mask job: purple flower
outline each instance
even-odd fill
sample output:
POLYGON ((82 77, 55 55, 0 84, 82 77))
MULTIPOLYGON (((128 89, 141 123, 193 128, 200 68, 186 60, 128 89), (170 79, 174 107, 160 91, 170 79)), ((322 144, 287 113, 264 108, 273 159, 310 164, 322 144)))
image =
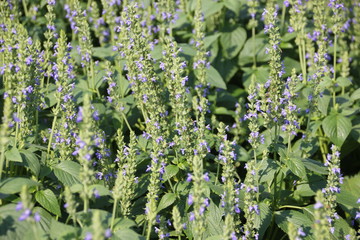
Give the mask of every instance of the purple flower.
POLYGON ((56 3, 56 1, 54 0, 48 0, 48 5, 50 5, 54 6, 56 3))
POLYGON ((195 219, 195 214, 192 212, 191 212, 189 217, 189 221, 194 221, 195 219))
POLYGON ((187 182, 191 182, 192 180, 192 176, 189 172, 187 175, 188 175, 186 180, 187 182))
POLYGON ((187 202, 187 203, 190 207, 193 203, 193 198, 192 194, 189 194, 187 202))
POLYGON ((15 209, 17 210, 15 211, 19 211, 23 209, 23 205, 22 202, 18 202, 15 209))
POLYGON ((34 218, 35 222, 40 222, 41 218, 40 214, 37 212, 34 214, 34 218))
POLYGON ((208 175, 208 172, 206 172, 203 176, 204 179, 207 183, 210 179, 208 175))
POLYGON ((92 240, 92 235, 89 231, 87 234, 86 232, 86 235, 84 239, 85 240, 92 240))
POLYGON ((356 214, 355 219, 359 219, 360 217, 360 212, 356 212, 356 214))
POLYGON ((110 238, 112 236, 111 229, 106 229, 105 233, 105 237, 108 238, 110 238))
POLYGON ((31 210, 30 209, 26 209, 19 218, 18 220, 21 221, 23 221, 27 219, 31 214, 31 210))
POLYGON ((323 207, 323 204, 321 202, 318 202, 314 205, 314 209, 318 209, 323 207))

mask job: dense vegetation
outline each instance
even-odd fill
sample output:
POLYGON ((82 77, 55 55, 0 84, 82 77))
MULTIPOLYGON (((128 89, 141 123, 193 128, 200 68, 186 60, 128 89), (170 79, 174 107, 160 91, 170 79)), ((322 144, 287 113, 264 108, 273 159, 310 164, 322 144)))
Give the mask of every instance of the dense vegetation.
POLYGON ((1 117, 0 144, 0 239, 209 239, 291 239, 360 239, 360 119, 359 115, 360 95, 360 0, 268 0, 87 0, 2 0, 0 4, 0 113, 1 117))

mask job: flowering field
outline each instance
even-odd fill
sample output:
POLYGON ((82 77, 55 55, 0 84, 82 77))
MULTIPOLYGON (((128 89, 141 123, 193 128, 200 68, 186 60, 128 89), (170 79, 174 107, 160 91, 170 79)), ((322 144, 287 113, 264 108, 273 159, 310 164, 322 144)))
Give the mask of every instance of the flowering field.
POLYGON ((185 239, 230 240, 240 239, 297 240, 360 239, 360 0, 109 0, 2 0, 0 4, 0 172, 0 239, 94 239, 185 239))

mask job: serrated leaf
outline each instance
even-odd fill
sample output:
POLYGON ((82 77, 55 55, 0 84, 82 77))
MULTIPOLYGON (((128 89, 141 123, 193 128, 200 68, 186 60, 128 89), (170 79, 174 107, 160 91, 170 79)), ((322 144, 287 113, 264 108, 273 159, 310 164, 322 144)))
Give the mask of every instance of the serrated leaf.
POLYGON ((37 178, 40 172, 40 163, 38 159, 34 153, 24 149, 23 148, 20 152, 21 156, 26 167, 28 167, 33 173, 37 178))
POLYGON ((350 176, 352 177, 347 176, 344 178, 343 183, 341 186, 341 190, 339 194, 337 194, 337 201, 341 206, 342 208, 351 214, 355 215, 356 214, 356 210, 360 207, 360 205, 357 201, 360 195, 360 174, 356 174, 358 175, 350 176))
POLYGON ((252 38, 248 39, 245 44, 239 55, 238 62, 239 65, 245 65, 251 63, 253 63, 253 58, 255 53, 256 61, 257 62, 266 62, 270 60, 270 55, 266 53, 266 48, 268 47, 267 42, 264 38, 259 38, 257 37, 254 42, 252 38))
POLYGON ((202 4, 202 11, 203 13, 205 18, 214 14, 220 11, 224 5, 222 2, 208 1, 207 0, 206 4, 202 4))
POLYGON ((306 168, 316 173, 323 174, 325 174, 324 175, 328 173, 327 168, 321 163, 317 161, 311 159, 303 158, 301 160, 306 168))
POLYGON ((255 69, 248 67, 250 68, 242 68, 242 69, 245 73, 243 74, 242 79, 244 85, 247 89, 249 87, 253 77, 257 83, 263 84, 266 83, 267 80, 269 75, 269 68, 260 66, 262 67, 258 67, 255 69))
POLYGON ((44 232, 37 223, 34 227, 31 221, 18 221, 18 219, 22 213, 22 211, 15 211, 16 205, 11 203, 0 207, 0 211, 1 215, 0 220, 0 240, 30 240, 37 239, 41 240, 46 238, 41 236, 44 232), (33 230, 39 231, 36 237, 33 230))
POLYGON ((58 216, 61 216, 61 213, 59 203, 58 203, 56 195, 49 189, 45 189, 47 190, 41 190, 37 192, 36 191, 35 197, 36 201, 43 207, 50 212, 58 216))
POLYGON ((174 165, 169 165, 165 167, 165 173, 163 177, 164 181, 166 181, 171 178, 177 174, 179 170, 178 166, 174 165))
POLYGON ((176 195, 173 193, 166 193, 161 199, 158 206, 157 210, 158 212, 168 207, 175 202, 176 198, 176 195))
POLYGON ((291 158, 284 161, 284 162, 289 168, 291 172, 297 176, 302 179, 306 179, 307 178, 306 174, 306 170, 305 169, 304 164, 301 160, 301 159, 294 157, 291 158))
POLYGON ((105 186, 98 184, 94 184, 96 185, 92 185, 89 187, 94 193, 94 191, 98 191, 96 193, 100 196, 110 196, 111 194, 109 190, 109 188, 108 190, 105 186))
POLYGON ((327 115, 328 113, 329 106, 331 99, 331 98, 330 94, 328 90, 325 90, 323 94, 323 95, 318 97, 318 108, 323 115, 327 115))
POLYGON ((52 219, 50 227, 50 238, 53 239, 76 239, 77 235, 77 231, 78 229, 70 225, 65 224, 57 221, 54 219, 52 219))
POLYGON ((350 119, 338 113, 332 113, 332 114, 328 116, 323 120, 322 125, 323 128, 325 133, 330 139, 333 143, 340 147, 341 147, 343 143, 344 143, 352 128, 352 124, 350 119))
POLYGON ((12 194, 19 193, 24 185, 28 185, 26 186, 31 187, 37 186, 40 184, 28 178, 17 177, 15 178, 8 178, 0 182, 0 193, 5 194, 12 194))
POLYGON ((290 76, 291 74, 292 69, 295 68, 297 72, 301 70, 300 62, 294 59, 287 57, 285 57, 284 60, 285 72, 284 76, 290 76))
POLYGON ((130 229, 122 229, 117 231, 113 234, 118 238, 116 239, 123 240, 130 240, 128 239, 137 240, 144 240, 145 238, 134 231, 130 229))
POLYGON ((92 47, 93 51, 92 55, 95 57, 101 58, 104 59, 110 59, 114 57, 117 53, 116 51, 113 51, 112 46, 108 46, 106 47, 92 47))
POLYGON ((53 219, 52 215, 43 208, 38 206, 33 209, 34 214, 35 213, 38 213, 40 216, 40 221, 38 223, 40 226, 44 231, 45 232, 49 232, 50 227, 52 219, 53 219))
POLYGON ((306 239, 313 239, 311 236, 310 238, 313 221, 306 215, 305 214, 298 211, 292 210, 282 210, 284 211, 279 211, 275 212, 275 221, 278 226, 285 232, 288 232, 288 226, 289 222, 293 223, 297 228, 302 227, 307 237, 306 239))
POLYGON ((78 163, 70 161, 63 161, 55 166, 54 169, 54 173, 57 178, 65 185, 66 185, 70 186, 76 183, 81 183, 80 179, 79 178, 79 172, 81 167, 78 163))
POLYGON ((220 37, 220 42, 222 46, 224 51, 223 52, 225 57, 229 59, 233 58, 238 55, 246 40, 247 35, 245 29, 242 28, 242 27, 238 27, 228 32, 223 32, 220 37))
POLYGON ((18 149, 14 147, 10 148, 12 149, 6 151, 5 154, 5 158, 9 161, 17 162, 21 162, 23 161, 21 157, 20 153, 18 149))
POLYGON ((212 66, 211 65, 209 69, 206 69, 207 81, 209 83, 216 87, 224 89, 226 89, 226 84, 221 76, 217 70, 212 66))
POLYGON ((255 227, 260 230, 259 231, 260 239, 262 239, 265 233, 271 222, 272 218, 272 213, 270 210, 269 206, 263 202, 262 201, 259 205, 260 215, 256 215, 255 218, 255 227))
POLYGON ((236 73, 239 69, 234 60, 232 60, 224 58, 217 57, 217 59, 216 57, 213 63, 212 63, 222 77, 223 77, 224 81, 228 83, 231 79, 236 73))
POLYGON ((351 94, 351 95, 350 99, 353 101, 360 99, 360 88, 356 90, 351 94))
POLYGON ((232 11, 237 15, 241 12, 240 11, 242 4, 239 0, 225 0, 224 3, 225 7, 232 11))
POLYGON ((204 44, 205 48, 207 48, 215 41, 220 37, 220 33, 214 33, 216 34, 206 36, 204 39, 204 44))
POLYGON ((223 209, 221 209, 212 201, 210 201, 210 204, 206 212, 206 217, 207 229, 206 234, 209 234, 206 236, 213 236, 222 234, 223 230, 223 223, 222 219, 223 213, 223 209))
POLYGON ((343 77, 339 77, 336 79, 336 83, 341 87, 346 87, 351 85, 353 83, 348 79, 350 78, 343 77))

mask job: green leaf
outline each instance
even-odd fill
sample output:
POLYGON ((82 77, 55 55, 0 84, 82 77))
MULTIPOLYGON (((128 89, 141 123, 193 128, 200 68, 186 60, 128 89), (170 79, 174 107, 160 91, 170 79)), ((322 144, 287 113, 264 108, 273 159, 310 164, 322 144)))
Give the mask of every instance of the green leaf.
POLYGON ((250 68, 243 68, 241 69, 245 72, 242 77, 243 85, 244 83, 245 88, 247 88, 250 86, 251 80, 253 77, 256 82, 261 84, 265 84, 268 78, 269 74, 269 69, 268 67, 264 67, 260 66, 262 67, 258 67, 255 69, 248 67, 250 68))
POLYGON ((223 77, 224 81, 228 83, 233 77, 239 69, 234 60, 232 60, 224 58, 217 57, 212 64, 217 70, 222 77, 223 77))
POLYGON ((22 211, 15 211, 16 205, 11 203, 0 207, 0 211, 1 215, 0 220, 0 240, 31 240, 35 239, 37 240, 48 239, 43 236, 44 232, 39 226, 39 224, 33 225, 31 221, 18 221, 18 219, 22 213, 22 211), (34 231, 34 230, 38 231, 36 237, 34 231))
POLYGON ((18 149, 14 147, 10 148, 12 149, 6 151, 5 154, 6 159, 9 161, 17 162, 21 162, 23 161, 21 157, 20 153, 18 149))
POLYGON ((130 229, 122 229, 120 230, 119 230, 114 233, 117 238, 117 239, 122 240, 130 240, 128 239, 135 240, 144 240, 145 238, 134 231, 130 229))
POLYGON ((40 216, 40 222, 37 223, 41 226, 40 227, 45 231, 43 232, 49 232, 50 227, 52 219, 53 219, 52 215, 43 208, 38 206, 33 209, 34 214, 35 213, 38 213, 40 216))
POLYGON ((94 81, 93 87, 94 85, 96 90, 97 89, 98 89, 104 81, 104 77, 106 73, 105 70, 100 70, 98 71, 97 72, 95 76, 94 81))
POLYGON ((217 235, 213 236, 206 238, 206 240, 222 240, 223 238, 223 236, 221 235, 217 235))
POLYGON ((81 183, 80 179, 79 178, 79 172, 81 167, 78 163, 70 161, 63 161, 55 166, 54 169, 54 173, 57 178, 65 185, 66 185, 70 186, 76 183, 81 183))
POLYGON ((226 84, 221 76, 217 70, 212 66, 211 65, 209 69, 206 69, 207 81, 209 83, 216 87, 224 89, 226 89, 226 84))
POLYGON ((232 11, 237 15, 239 15, 242 5, 242 3, 238 0, 225 0, 224 3, 225 7, 232 11))
POLYGON ((300 178, 302 179, 306 179, 307 178, 306 174, 306 170, 305 169, 304 164, 301 160, 301 159, 296 157, 292 157, 292 158, 285 160, 284 161, 285 165, 286 164, 288 168, 289 166, 290 171, 300 178))
POLYGON ((335 219, 335 222, 334 227, 335 231, 334 234, 336 239, 346 239, 346 235, 348 235, 351 233, 354 237, 355 233, 355 230, 350 227, 348 222, 346 221, 341 217, 337 218, 339 219, 335 219))
POLYGON ((330 139, 333 143, 340 147, 341 147, 344 142, 349 134, 352 128, 352 124, 350 119, 338 113, 332 113, 332 114, 328 116, 323 120, 322 125, 323 128, 325 133, 330 139))
POLYGON ((96 190, 98 195, 101 196, 110 196, 111 194, 111 193, 105 186, 98 184, 94 184, 96 185, 91 185, 89 188, 93 191, 95 191, 96 190))
POLYGON ((260 37, 256 37, 255 41, 255 45, 252 38, 249 38, 246 42, 244 46, 239 55, 238 62, 239 65, 242 66, 248 64, 253 63, 253 58, 255 53, 256 61, 257 62, 268 62, 270 59, 270 55, 266 53, 266 48, 269 47, 267 43, 266 39, 260 37))
POLYGON ((165 173, 163 177, 164 181, 167 181, 178 173, 179 169, 178 166, 174 165, 169 165, 165 167, 165 173))
POLYGON ((256 215, 255 218, 255 227, 260 230, 259 231, 260 239, 262 239, 265 233, 271 222, 272 218, 272 212, 271 212, 269 207, 266 203, 262 202, 259 205, 260 215, 256 215))
POLYGON ((222 220, 223 210, 218 207, 213 201, 210 201, 210 204, 206 212, 206 219, 207 227, 206 234, 209 234, 206 236, 212 236, 219 235, 223 233, 223 222, 222 220))
POLYGON ((302 227, 308 238, 305 239, 313 239, 311 236, 310 238, 313 221, 306 215, 298 211, 292 210, 282 210, 284 211, 279 211, 275 212, 275 221, 278 226, 285 232, 288 232, 288 226, 289 222, 293 223, 297 228, 302 227))
MULTIPOLYGON (((202 4, 202 11, 204 15, 205 19, 206 18, 218 12, 223 8, 224 4, 221 2, 211 1, 207 1, 206 4, 202 4)), ((204 0, 203 1, 204 3, 204 0)))
POLYGON ((337 201, 343 209, 349 213, 350 213, 354 218, 356 214, 356 210, 360 207, 360 205, 357 201, 360 195, 360 173, 351 177, 347 176, 344 178, 343 183, 341 186, 341 190, 339 194, 337 194, 337 201))
POLYGON ((36 191, 35 197, 36 201, 43 207, 50 212, 56 215, 61 217, 61 213, 60 208, 57 197, 56 196, 50 189, 45 189, 47 190, 41 190, 37 192, 36 191))
POLYGON ((158 44, 159 45, 154 46, 153 50, 150 53, 153 59, 154 58, 156 60, 158 60, 162 58, 163 56, 162 52, 163 50, 162 45, 158 44))
POLYGON ((284 60, 285 72, 287 72, 283 75, 286 76, 290 76, 291 74, 292 69, 295 68, 298 73, 301 69, 301 67, 299 61, 293 59, 288 57, 285 57, 284 60))
POLYGON ((353 83, 348 79, 350 78, 343 77, 339 77, 336 79, 336 83, 341 87, 346 87, 351 85, 353 83))
POLYGON ((49 231, 51 240, 52 239, 76 239, 77 235, 78 235, 77 232, 78 229, 70 225, 65 224, 57 221, 54 219, 52 219, 50 227, 50 231, 49 231))
POLYGON ((209 35, 205 37, 204 38, 204 44, 205 48, 207 48, 220 37, 220 33, 216 33, 213 35, 209 35))
POLYGON ((324 174, 324 175, 328 174, 327 168, 320 162, 311 159, 303 158, 301 160, 306 168, 311 171, 316 172, 314 173, 324 174))
POLYGON ((26 167, 28 167, 33 173, 37 178, 40 172, 40 163, 36 155, 32 152, 28 150, 22 149, 20 152, 21 156, 26 167))
POLYGON ((360 88, 358 88, 358 89, 354 91, 351 95, 350 99, 353 101, 355 101, 359 99, 360 99, 360 88))
POLYGON ((112 46, 107 46, 105 47, 92 47, 93 51, 92 55, 95 57, 103 59, 107 59, 109 60, 113 58, 117 53, 116 51, 113 51, 112 46))
MULTIPOLYGON (((114 231, 118 231, 117 230, 130 228, 136 226, 136 223, 134 221, 127 218, 116 218, 114 222, 114 231)), ((111 221, 111 219, 108 220, 111 221)), ((111 224, 111 222, 108 223, 111 224)))
POLYGON ((259 174, 258 172, 259 178, 259 182, 262 183, 270 183, 273 181, 274 177, 275 174, 278 168, 278 164, 274 161, 270 159, 265 160, 267 161, 259 161, 256 166, 256 169, 259 169, 259 174))
POLYGON ((220 42, 223 48, 224 52, 223 52, 225 57, 230 59, 235 57, 240 51, 244 44, 246 40, 247 35, 245 29, 244 29, 240 26, 229 32, 223 32, 220 37, 220 42))
POLYGON ((5 194, 12 194, 19 193, 24 185, 26 185, 29 187, 34 187, 39 185, 39 183, 27 178, 17 177, 15 178, 8 178, 0 182, 0 193, 5 194))
POLYGON ((327 115, 330 103, 332 97, 330 95, 329 91, 327 90, 326 89, 321 97, 319 95, 318 100, 318 108, 323 115, 327 115))
POLYGON ((166 193, 161 199, 158 206, 157 211, 159 212, 164 209, 168 207, 175 202, 176 198, 176 195, 173 193, 166 193))

